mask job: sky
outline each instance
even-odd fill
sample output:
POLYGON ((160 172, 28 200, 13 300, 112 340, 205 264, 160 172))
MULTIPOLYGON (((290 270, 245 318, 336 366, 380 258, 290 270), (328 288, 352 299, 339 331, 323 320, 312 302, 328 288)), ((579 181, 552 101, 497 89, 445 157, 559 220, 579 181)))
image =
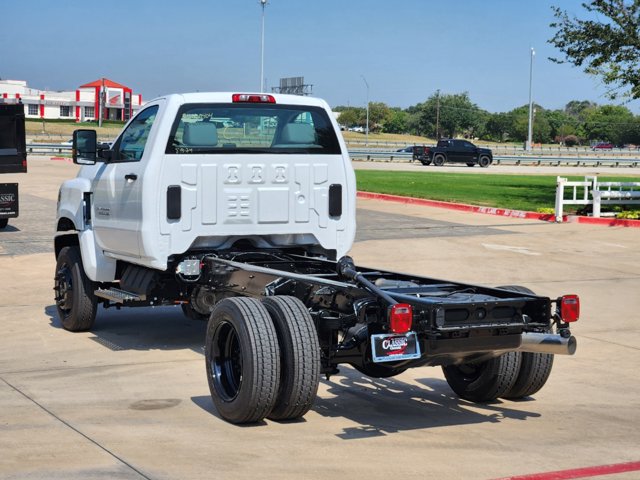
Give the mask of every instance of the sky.
MULTIPOLYGON (((504 112, 529 103, 530 48, 535 48, 532 88, 534 102, 548 109, 559 109, 572 100, 589 100, 600 104, 613 103, 604 96, 606 89, 599 80, 568 64, 557 65, 547 58, 561 55, 547 41, 555 34, 549 25, 553 20, 552 4, 581 17, 586 16, 579 0, 269 0, 265 10, 265 84, 268 92, 283 77, 303 76, 313 87, 313 95, 327 100, 332 107, 340 105, 365 106, 368 99, 403 108, 423 102, 437 90, 444 94, 468 93, 472 102, 491 112, 504 112)), ((169 93, 197 91, 222 91, 245 92, 260 90, 261 8, 259 0, 102 0, 2 0, 2 26, 0 34, 0 79, 26 80, 31 88, 54 90, 72 90, 85 83, 104 77, 129 86, 146 100, 169 93)), ((640 112, 640 101, 626 104, 635 113, 640 112)))

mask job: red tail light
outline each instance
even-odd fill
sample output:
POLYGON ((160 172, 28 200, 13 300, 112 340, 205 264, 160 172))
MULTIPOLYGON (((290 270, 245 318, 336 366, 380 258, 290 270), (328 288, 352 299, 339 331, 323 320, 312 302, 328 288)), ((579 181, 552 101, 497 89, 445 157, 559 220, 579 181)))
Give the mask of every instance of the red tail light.
POLYGON ((578 295, 565 295, 559 298, 560 311, 560 315, 563 321, 568 323, 578 321, 580 314, 580 301, 578 295))
POLYGON ((393 333, 405 333, 411 330, 413 313, 411 304, 395 304, 390 307, 389 319, 390 325, 390 331, 393 333))
POLYGON ((232 101, 235 103, 276 103, 275 99, 272 95, 262 94, 232 94, 232 101))

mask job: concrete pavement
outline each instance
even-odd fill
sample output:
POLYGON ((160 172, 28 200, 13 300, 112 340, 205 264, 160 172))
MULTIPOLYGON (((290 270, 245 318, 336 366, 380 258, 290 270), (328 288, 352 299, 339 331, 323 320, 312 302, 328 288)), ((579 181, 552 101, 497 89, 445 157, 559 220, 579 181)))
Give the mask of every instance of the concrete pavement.
MULTIPOLYGON (((370 379, 347 367, 329 381, 322 380, 317 400, 303 421, 291 423, 266 422, 253 426, 237 427, 220 420, 209 397, 202 350, 205 324, 185 319, 178 308, 100 310, 95 331, 75 334, 64 331, 56 318, 52 291, 54 266, 52 244, 44 241, 54 230, 55 201, 60 180, 75 175, 76 166, 35 157, 27 175, 4 176, 2 181, 20 180, 21 198, 26 198, 20 218, 10 221, 11 228, 0 233, 0 315, 5 326, 0 337, 0 479, 48 479, 349 478, 407 478, 486 479, 640 460, 640 384, 637 371, 640 364, 640 266, 639 231, 631 229, 571 224, 555 224, 364 200, 358 201, 359 238, 351 253, 357 264, 452 280, 491 285, 524 285, 545 296, 578 293, 582 300, 582 317, 573 330, 579 341, 575 357, 557 357, 549 383, 532 399, 477 405, 455 398, 438 368, 414 369, 392 379, 370 379)), ((619 480, 640 478, 639 471, 602 477, 619 480)))

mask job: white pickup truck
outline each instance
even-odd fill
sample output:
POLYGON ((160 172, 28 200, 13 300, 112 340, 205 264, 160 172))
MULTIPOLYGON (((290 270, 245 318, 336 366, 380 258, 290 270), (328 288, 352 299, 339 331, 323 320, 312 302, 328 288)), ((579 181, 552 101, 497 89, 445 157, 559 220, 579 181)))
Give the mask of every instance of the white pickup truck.
POLYGON ((60 189, 57 220, 55 290, 57 310, 63 327, 73 332, 92 328, 99 306, 137 307, 180 304, 188 318, 208 320, 205 348, 206 370, 212 399, 222 417, 235 423, 301 418, 313 404, 321 374, 335 374, 339 364, 348 364, 373 377, 391 377, 413 367, 441 365, 451 388, 462 397, 476 402, 530 396, 543 387, 550 373, 554 354, 573 354, 577 346, 568 325, 579 317, 579 299, 574 294, 549 299, 517 286, 491 288, 356 267, 347 255, 355 238, 355 178, 344 142, 328 105, 322 100, 296 96, 243 93, 194 93, 164 96, 148 103, 125 127, 109 150, 99 147, 94 130, 75 131, 73 161, 83 165, 77 177, 64 183, 60 189))

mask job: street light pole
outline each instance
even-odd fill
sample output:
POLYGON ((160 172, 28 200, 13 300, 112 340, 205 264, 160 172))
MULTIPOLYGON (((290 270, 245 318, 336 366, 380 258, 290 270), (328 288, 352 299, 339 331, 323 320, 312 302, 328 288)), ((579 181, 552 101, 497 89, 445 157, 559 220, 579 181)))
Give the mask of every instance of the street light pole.
POLYGON ((261 38, 261 61, 260 84, 260 92, 263 93, 264 91, 264 40, 265 18, 265 7, 267 3, 267 0, 260 0, 262 8, 262 15, 261 38))
POLYGON ((530 68, 529 91, 529 109, 528 130, 528 134, 527 141, 525 147, 526 151, 531 151, 532 147, 532 140, 533 118, 533 112, 532 89, 532 82, 533 60, 535 55, 535 51, 533 47, 531 47, 530 60, 530 68))
POLYGON ((369 85, 364 75, 361 75, 362 78, 366 86, 367 90, 367 95, 366 116, 366 127, 365 131, 366 135, 365 145, 368 146, 369 126, 369 85))

